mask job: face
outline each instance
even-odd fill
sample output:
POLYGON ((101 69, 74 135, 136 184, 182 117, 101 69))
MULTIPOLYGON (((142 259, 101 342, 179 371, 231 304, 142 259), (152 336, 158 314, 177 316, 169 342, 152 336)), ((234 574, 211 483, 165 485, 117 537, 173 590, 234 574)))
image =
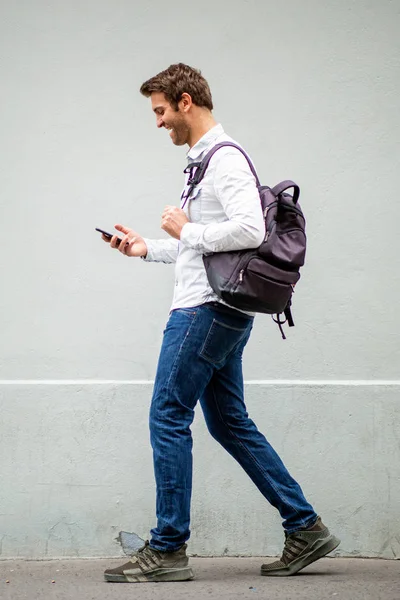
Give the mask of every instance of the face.
POLYGON ((156 116, 157 127, 161 128, 163 127, 169 131, 170 138, 174 144, 180 146, 188 143, 190 130, 186 120, 184 108, 184 104, 181 100, 178 105, 178 110, 173 109, 163 93, 153 92, 151 96, 152 109, 156 116))

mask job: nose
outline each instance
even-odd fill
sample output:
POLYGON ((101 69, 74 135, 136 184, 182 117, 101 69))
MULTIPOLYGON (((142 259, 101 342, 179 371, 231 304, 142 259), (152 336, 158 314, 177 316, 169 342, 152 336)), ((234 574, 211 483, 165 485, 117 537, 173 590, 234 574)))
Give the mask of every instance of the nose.
POLYGON ((164 123, 162 117, 160 116, 158 116, 156 120, 157 127, 159 128, 163 127, 164 123))

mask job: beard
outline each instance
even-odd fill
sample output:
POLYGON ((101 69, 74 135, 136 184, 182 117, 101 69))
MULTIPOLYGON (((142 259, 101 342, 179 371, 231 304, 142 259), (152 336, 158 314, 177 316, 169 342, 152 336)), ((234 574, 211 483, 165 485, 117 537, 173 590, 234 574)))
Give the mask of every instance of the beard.
POLYGON ((185 122, 183 118, 178 118, 168 125, 173 128, 170 133, 170 137, 174 145, 180 146, 184 145, 188 143, 189 137, 189 128, 185 122))

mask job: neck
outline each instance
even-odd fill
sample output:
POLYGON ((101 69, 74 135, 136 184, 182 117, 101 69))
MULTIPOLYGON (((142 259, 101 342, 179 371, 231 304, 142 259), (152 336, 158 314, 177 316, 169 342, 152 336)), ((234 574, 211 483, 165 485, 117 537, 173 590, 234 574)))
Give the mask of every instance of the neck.
POLYGON ((205 112, 201 111, 196 117, 193 121, 190 129, 190 133, 188 143, 189 147, 191 148, 212 128, 218 124, 210 111, 205 112))

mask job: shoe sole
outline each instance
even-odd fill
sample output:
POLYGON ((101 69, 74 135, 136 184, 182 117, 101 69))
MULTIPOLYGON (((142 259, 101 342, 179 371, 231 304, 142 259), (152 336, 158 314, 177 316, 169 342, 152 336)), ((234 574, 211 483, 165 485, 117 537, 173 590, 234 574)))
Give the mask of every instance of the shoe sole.
POLYGON ((120 583, 133 583, 156 582, 173 582, 193 580, 194 576, 192 569, 189 566, 184 568, 176 569, 159 569, 149 573, 136 576, 129 576, 114 574, 110 574, 104 573, 104 577, 107 582, 120 583))
POLYGON ((261 575, 266 576, 282 576, 280 577, 290 576, 295 574, 307 566, 325 556, 337 548, 341 542, 339 538, 332 535, 326 539, 321 541, 320 545, 313 548, 306 556, 302 556, 295 560, 287 567, 274 570, 264 570, 261 566, 261 575))

